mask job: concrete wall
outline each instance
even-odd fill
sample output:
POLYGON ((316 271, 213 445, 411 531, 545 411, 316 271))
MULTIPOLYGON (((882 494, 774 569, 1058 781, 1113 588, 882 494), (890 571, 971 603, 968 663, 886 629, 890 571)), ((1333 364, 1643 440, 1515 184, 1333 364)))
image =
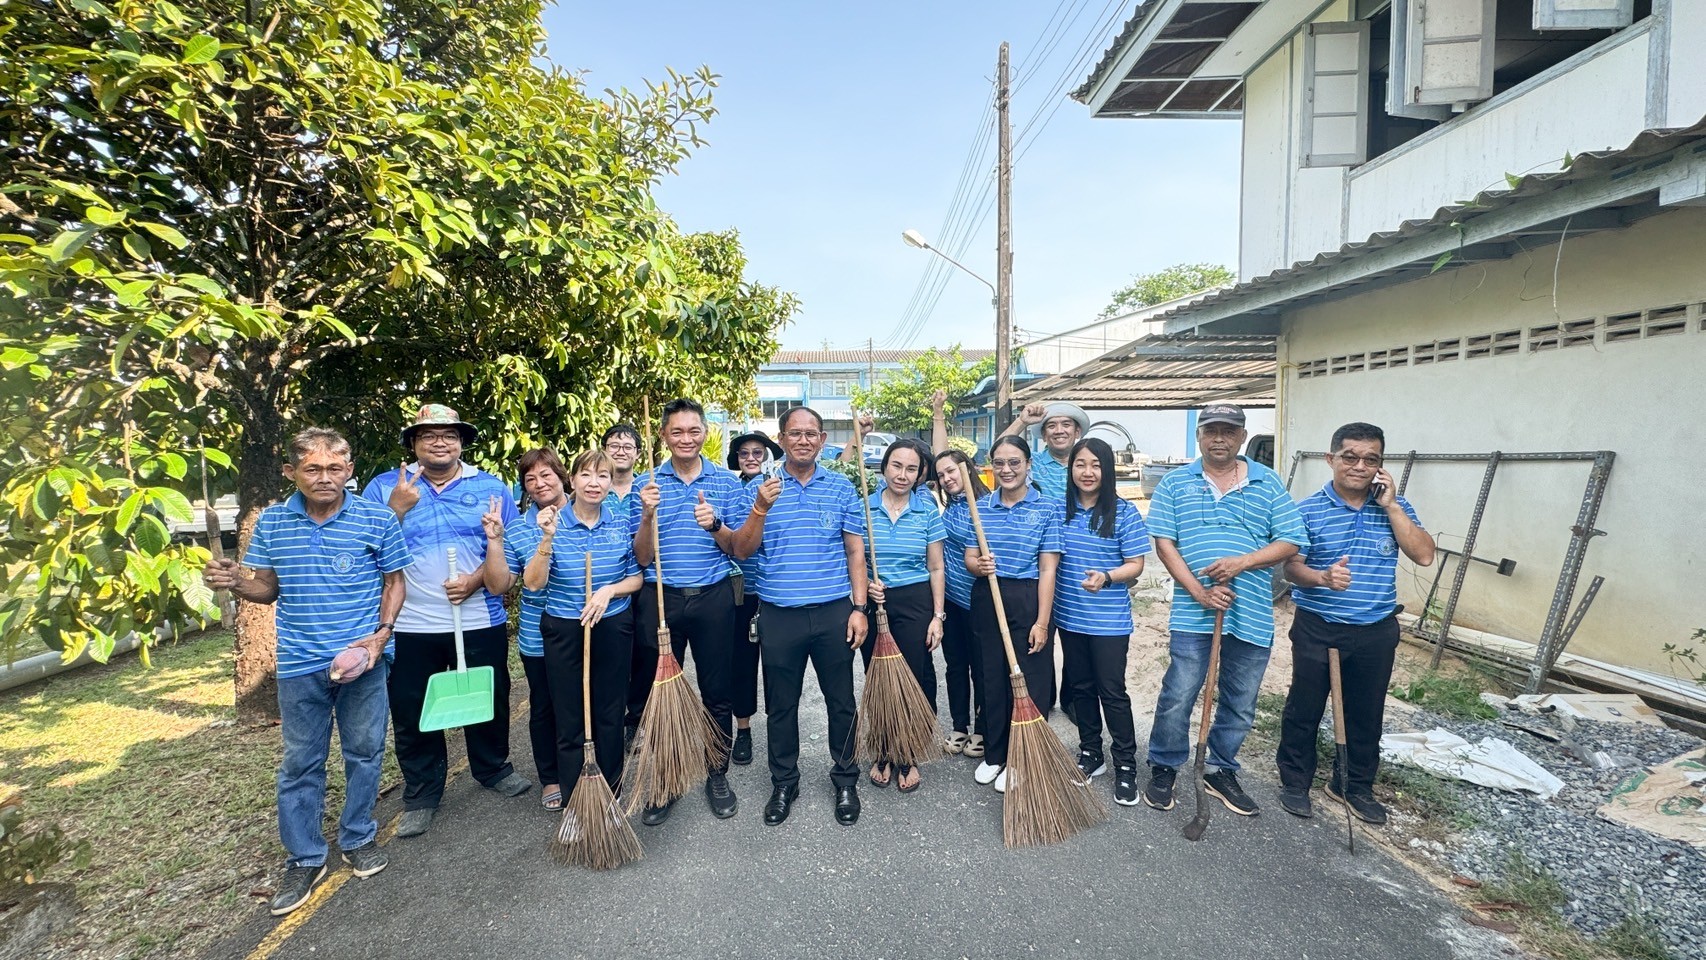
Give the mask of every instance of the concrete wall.
MULTIPOLYGON (((1556 243, 1507 262, 1460 266, 1425 279, 1293 312, 1282 319, 1282 462, 1296 449, 1325 449, 1334 427, 1351 420, 1372 421, 1387 430, 1389 459, 1411 449, 1432 453, 1610 449, 1618 455, 1597 525, 1609 534, 1592 542, 1579 589, 1597 572, 1607 580, 1570 650, 1629 666, 1666 670, 1663 642, 1686 642, 1693 630, 1706 625, 1706 546, 1706 424, 1706 208, 1681 208, 1626 228, 1568 239, 1560 262, 1556 243), (1300 378, 1298 363, 1513 330, 1521 331, 1520 349, 1508 355, 1300 378), (1687 304, 1684 332, 1608 342, 1606 315, 1687 304), (1534 352, 1535 327, 1596 318, 1589 343, 1534 352), (1560 270, 1555 315, 1551 280, 1555 262, 1560 270)), ((1588 464, 1508 464, 1494 482, 1475 553, 1519 562, 1515 576, 1504 579, 1480 564, 1470 569, 1456 619, 1463 625, 1531 642, 1540 634, 1580 502, 1588 464)), ((1460 547, 1484 465, 1420 464, 1407 494, 1443 546, 1460 547)), ((1432 573, 1405 565, 1400 568, 1401 600, 1417 612, 1432 573)), ((1307 460, 1299 471, 1294 494, 1317 489, 1328 477, 1325 463, 1307 460)))

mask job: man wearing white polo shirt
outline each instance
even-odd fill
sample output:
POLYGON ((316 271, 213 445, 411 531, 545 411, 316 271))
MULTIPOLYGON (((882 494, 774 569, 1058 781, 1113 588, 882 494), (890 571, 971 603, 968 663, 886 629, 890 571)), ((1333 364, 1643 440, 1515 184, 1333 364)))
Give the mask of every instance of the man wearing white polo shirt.
POLYGON ((495 681, 493 720, 463 728, 470 773, 481 785, 513 798, 529 790, 531 782, 515 773, 509 759, 509 672, 507 664, 507 615, 501 598, 485 590, 483 568, 487 544, 481 517, 494 508, 508 526, 519 517, 509 485, 461 459, 463 448, 478 438, 473 426, 462 421, 455 410, 439 404, 425 404, 402 434, 402 444, 414 454, 415 462, 375 476, 362 493, 369 501, 389 506, 399 519, 415 562, 407 569, 408 595, 397 622, 397 649, 389 685, 396 754, 405 781, 404 811, 396 836, 418 836, 430 827, 449 773, 444 732, 419 729, 429 677, 456 666, 451 605, 460 605, 467 666, 493 666, 495 681), (455 549, 455 569, 449 566, 448 548, 455 549))
POLYGON ((1225 611, 1217 706, 1208 738, 1205 789, 1238 815, 1255 816, 1260 808, 1237 781, 1237 754, 1253 722, 1259 685, 1269 659, 1274 632, 1271 570, 1309 545, 1304 524, 1281 479, 1271 469, 1239 455, 1247 435, 1243 409, 1229 404, 1212 404, 1199 411, 1197 440, 1203 456, 1188 466, 1169 472, 1156 487, 1147 518, 1157 555, 1175 581, 1170 617, 1169 663, 1158 698, 1147 755, 1152 772, 1142 800, 1153 809, 1171 810, 1176 772, 1189 760, 1192 708, 1207 676, 1215 611, 1225 611))
POLYGON ((269 907, 274 916, 298 909, 327 871, 327 846, 322 829, 329 737, 335 720, 346 770, 345 800, 338 833, 341 857, 359 878, 383 871, 387 859, 376 843, 377 825, 373 817, 384 753, 389 643, 406 590, 403 572, 412 559, 393 513, 344 490, 352 471, 349 443, 335 431, 313 427, 293 437, 284 474, 298 489, 285 503, 266 508, 258 519, 241 563, 231 559, 215 560, 204 569, 204 582, 253 603, 277 605, 277 682, 283 755, 276 778, 279 833, 289 857, 269 907))
POLYGON ((1284 564, 1297 610, 1290 633, 1293 660, 1292 679, 1283 715, 1277 758, 1282 785, 1281 808, 1303 818, 1313 814, 1309 795, 1316 769, 1316 735, 1330 692, 1330 648, 1340 650, 1348 770, 1335 769, 1325 791, 1367 823, 1384 824, 1387 812, 1372 795, 1386 695, 1399 638, 1396 570, 1400 551, 1418 566, 1431 565, 1436 546, 1383 467, 1384 432, 1375 425, 1355 421, 1336 430, 1330 444, 1331 481, 1298 505, 1308 532, 1308 548, 1284 564))

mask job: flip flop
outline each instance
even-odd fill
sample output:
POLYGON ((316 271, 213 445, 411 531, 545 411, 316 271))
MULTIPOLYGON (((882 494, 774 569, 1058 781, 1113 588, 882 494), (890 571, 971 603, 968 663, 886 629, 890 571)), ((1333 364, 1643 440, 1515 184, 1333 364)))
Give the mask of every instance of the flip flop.
POLYGON ((564 806, 562 793, 560 788, 554 788, 542 794, 541 803, 544 809, 555 811, 561 810, 564 806))
POLYGON ((916 773, 916 767, 904 765, 899 765, 896 770, 894 775, 897 791, 902 794, 910 793, 919 789, 923 783, 921 775, 909 786, 905 785, 902 781, 908 773, 916 773))
POLYGON ((879 788, 884 788, 888 787, 893 779, 893 770, 891 765, 885 761, 873 765, 868 778, 873 785, 879 788), (885 778, 880 780, 876 776, 878 769, 882 769, 885 773, 885 778))

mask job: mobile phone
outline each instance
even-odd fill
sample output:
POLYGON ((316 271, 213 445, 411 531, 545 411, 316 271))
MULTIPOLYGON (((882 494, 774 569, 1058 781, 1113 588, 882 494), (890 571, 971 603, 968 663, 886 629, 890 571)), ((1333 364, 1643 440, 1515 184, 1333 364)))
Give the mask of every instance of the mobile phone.
POLYGON ((1373 482, 1370 487, 1370 499, 1377 501, 1384 496, 1386 489, 1386 484, 1378 482, 1373 482))

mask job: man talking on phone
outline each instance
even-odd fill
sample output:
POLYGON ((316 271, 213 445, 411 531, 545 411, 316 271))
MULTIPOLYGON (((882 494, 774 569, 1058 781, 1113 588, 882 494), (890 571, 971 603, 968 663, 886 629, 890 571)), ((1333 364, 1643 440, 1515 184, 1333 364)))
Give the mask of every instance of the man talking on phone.
POLYGON ((1372 796, 1386 694, 1399 638, 1396 574, 1399 551, 1420 567, 1432 564, 1436 547, 1409 503, 1400 497, 1383 463, 1384 433, 1378 426, 1355 421, 1339 428, 1332 436, 1328 458, 1333 479, 1298 505, 1308 534, 1308 546, 1287 561, 1284 568, 1297 609, 1290 633, 1293 659, 1291 687, 1285 704, 1277 760, 1282 784, 1281 805, 1288 813, 1305 818, 1313 815, 1309 793, 1315 775, 1317 732, 1330 691, 1329 649, 1339 649, 1349 770, 1335 770, 1326 788, 1328 797, 1346 804, 1359 819, 1377 825, 1386 822, 1386 809, 1372 796))

